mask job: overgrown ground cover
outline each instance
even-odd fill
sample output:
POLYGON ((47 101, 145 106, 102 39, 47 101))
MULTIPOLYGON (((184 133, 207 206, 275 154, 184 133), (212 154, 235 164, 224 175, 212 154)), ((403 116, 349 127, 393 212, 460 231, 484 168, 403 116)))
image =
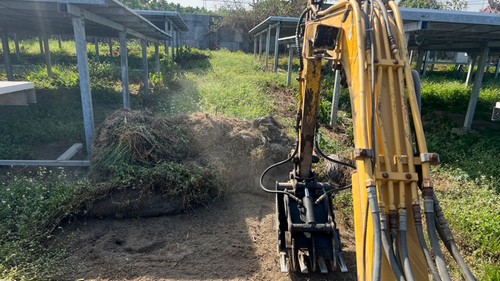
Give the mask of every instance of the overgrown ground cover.
MULTIPOLYGON (((476 116, 479 121, 473 132, 465 132, 460 129, 471 88, 463 87, 459 81, 451 81, 434 74, 423 81, 424 119, 430 150, 440 153, 443 164, 434 170, 441 200, 461 248, 480 280, 500 280, 500 257, 499 242, 500 232, 499 184, 500 166, 495 155, 499 155, 498 139, 500 135, 499 125, 487 121, 494 101, 500 100, 500 88, 497 82, 491 81, 480 98, 476 116)), ((134 95, 133 108, 147 109, 157 114, 169 115, 197 111, 204 111, 246 119, 252 119, 284 110, 276 107, 275 98, 283 98, 277 93, 290 91, 285 89, 286 76, 281 69, 277 75, 264 71, 263 65, 247 54, 224 51, 189 51, 185 50, 175 65, 162 64, 163 74, 155 80, 157 93, 147 96, 134 95)), ((64 252, 46 252, 47 246, 57 239, 55 234, 63 221, 79 210, 80 206, 87 198, 81 196, 93 188, 85 178, 76 180, 65 173, 43 169, 29 173, 10 173, 2 177, 0 183, 0 215, 2 236, 0 242, 0 278, 16 280, 45 280, 54 274, 54 268, 64 252)), ((0 115, 10 122, 0 122, 0 127, 6 139, 0 139, 0 158, 31 157, 37 154, 30 149, 40 143, 65 141, 69 143, 83 139, 76 70, 70 63, 74 58, 69 42, 66 50, 53 56, 68 64, 56 64, 55 69, 59 69, 58 79, 45 77, 43 66, 33 68, 19 62, 26 70, 20 77, 30 79, 37 84, 39 104, 21 109, 0 108, 0 115), (32 127, 28 121, 36 123, 32 127)), ((112 110, 121 108, 121 97, 117 57, 109 58, 102 54, 99 62, 92 62, 93 94, 97 120, 101 120, 112 110)), ((341 152, 350 142, 339 144, 325 139, 323 147, 328 152, 341 152)), ((130 60, 136 60, 140 68, 139 45, 131 45, 130 60)), ((34 61, 43 62, 36 52, 37 42, 27 42, 25 48, 32 50, 34 61)), ((339 205, 350 206, 349 192, 336 199, 339 205)), ((140 70, 132 80, 135 93, 140 93, 140 70)), ((343 93, 341 103, 344 110, 349 110, 347 93, 343 93)), ((346 127, 345 132, 349 135, 348 113, 343 113, 343 123, 346 127)), ((327 108, 330 90, 325 90, 323 107, 327 108)), ((290 120, 283 119, 282 123, 292 125, 290 120)), ((57 49, 56 42, 51 42, 53 50, 57 49)), ((325 130, 325 135, 331 135, 331 131, 325 130)))

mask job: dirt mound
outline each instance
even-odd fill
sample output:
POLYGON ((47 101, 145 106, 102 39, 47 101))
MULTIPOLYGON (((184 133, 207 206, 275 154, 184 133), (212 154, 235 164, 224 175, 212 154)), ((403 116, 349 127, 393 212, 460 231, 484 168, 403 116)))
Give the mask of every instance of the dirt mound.
POLYGON ((167 118, 155 116, 134 111, 119 110, 110 116, 96 134, 90 171, 91 178, 105 187, 99 191, 102 195, 86 213, 98 217, 130 217, 175 214, 193 206, 201 204, 229 190, 251 190, 257 188, 259 175, 268 165, 286 157, 289 141, 279 124, 271 117, 262 118, 252 122, 200 113, 167 118))

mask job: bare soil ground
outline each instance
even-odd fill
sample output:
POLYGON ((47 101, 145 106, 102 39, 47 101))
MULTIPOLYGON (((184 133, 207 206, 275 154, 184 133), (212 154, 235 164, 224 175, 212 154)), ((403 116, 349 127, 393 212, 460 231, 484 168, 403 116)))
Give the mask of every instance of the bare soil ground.
POLYGON ((311 274, 303 275, 280 273, 276 248, 277 241, 274 220, 274 197, 258 190, 229 193, 224 199, 181 215, 137 219, 105 220, 89 219, 74 224, 71 230, 65 231, 69 238, 71 252, 62 273, 62 280, 135 280, 139 281, 162 280, 356 280, 354 244, 353 235, 340 225, 344 247, 344 256, 350 268, 348 273, 311 274))
MULTIPOLYGON (((349 273, 310 274, 302 275, 281 273, 278 261, 275 222, 274 196, 263 192, 258 186, 258 177, 264 168, 285 156, 289 151, 285 136, 272 119, 262 119, 252 123, 212 117, 196 113, 185 120, 198 136, 195 147, 200 150, 196 160, 201 163, 215 163, 216 172, 227 184, 224 197, 183 214, 159 217, 116 219, 102 219, 88 218, 72 223, 60 237, 62 242, 68 246, 69 254, 57 280, 128 280, 141 281, 164 280, 356 280, 354 236, 351 219, 341 215, 336 218, 342 237, 345 260, 349 267, 349 273)), ((293 117, 295 109, 291 93, 279 91, 277 100, 283 100, 282 108, 284 116, 293 117)), ((283 172, 286 179, 289 166, 283 172)))

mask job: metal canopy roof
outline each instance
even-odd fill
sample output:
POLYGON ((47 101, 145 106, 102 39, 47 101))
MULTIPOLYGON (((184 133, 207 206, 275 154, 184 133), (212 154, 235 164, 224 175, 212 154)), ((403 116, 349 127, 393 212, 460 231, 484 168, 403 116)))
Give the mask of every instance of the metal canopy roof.
POLYGON ((400 8, 403 17, 405 30, 410 36, 408 44, 410 48, 418 48, 426 50, 436 50, 453 51, 480 52, 486 47, 490 47, 490 52, 500 52, 500 15, 474 12, 452 11, 426 9, 400 8))
POLYGON ((0 27, 2 27, 10 32, 36 34, 43 33, 61 35, 73 35, 72 17, 81 17, 85 19, 85 27, 87 35, 91 36, 106 37, 117 37, 119 32, 125 32, 137 38, 151 41, 162 40, 172 37, 117 0, 0 0, 0 27))
POLYGON ((249 31, 249 34, 254 36, 262 32, 268 28, 269 26, 274 24, 281 23, 281 29, 292 29, 294 33, 297 24, 298 18, 290 17, 285 17, 271 16, 267 18, 267 19, 260 23, 249 31))
POLYGON ((170 20, 173 24, 175 29, 181 32, 185 32, 189 31, 189 30, 185 22, 182 18, 177 12, 169 11, 164 11, 142 10, 134 10, 139 14, 155 24, 158 28, 163 28, 163 24, 165 20, 170 20))
MULTIPOLYGON (((487 14, 475 12, 469 12, 442 10, 405 8, 400 8, 405 27, 405 31, 410 35, 408 47, 412 49, 420 48, 426 50, 437 50, 475 52, 480 52, 486 47, 490 47, 490 53, 495 52, 500 52, 500 15, 494 14, 487 14)), ((299 18, 285 17, 269 17, 249 31, 250 35, 256 35, 264 31, 270 26, 281 22, 282 26, 294 27, 299 18)))

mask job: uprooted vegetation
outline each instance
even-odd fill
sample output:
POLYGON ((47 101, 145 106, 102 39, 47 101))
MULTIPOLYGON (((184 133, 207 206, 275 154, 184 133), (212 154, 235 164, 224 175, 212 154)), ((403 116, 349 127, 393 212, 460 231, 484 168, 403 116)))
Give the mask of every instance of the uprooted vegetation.
MULTIPOLYGON (((203 204, 225 192, 228 187, 240 189, 250 188, 255 184, 254 180, 266 165, 275 160, 283 158, 287 152, 283 144, 288 141, 285 135, 281 132, 279 124, 271 117, 263 118, 253 122, 215 116, 202 113, 172 117, 160 117, 135 111, 120 110, 111 115, 96 134, 90 172, 91 180, 101 184, 103 190, 107 193, 125 189, 139 190, 141 195, 163 195, 167 197, 181 197, 184 210, 198 204, 203 204)), ((136 209, 144 209, 144 205, 138 204, 136 209)))

